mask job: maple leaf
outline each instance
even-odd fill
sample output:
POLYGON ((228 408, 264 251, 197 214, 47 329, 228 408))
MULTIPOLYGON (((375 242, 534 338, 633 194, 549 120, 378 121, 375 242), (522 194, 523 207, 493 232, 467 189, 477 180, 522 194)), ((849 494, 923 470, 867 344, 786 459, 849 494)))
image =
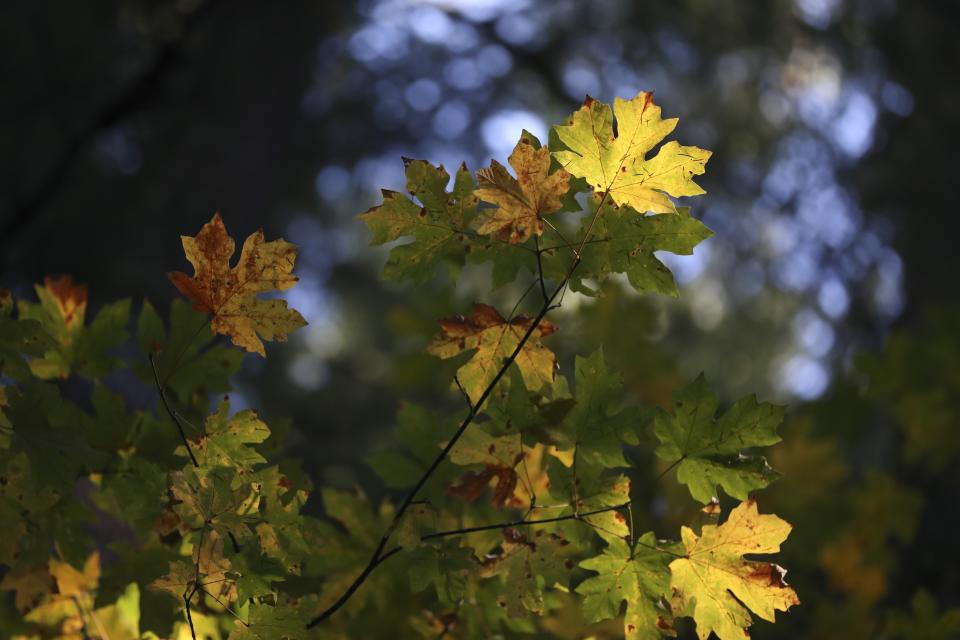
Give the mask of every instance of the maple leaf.
POLYGON ((273 606, 261 603, 252 603, 248 609, 248 620, 236 619, 228 640, 298 640, 305 637, 305 625, 316 606, 315 597, 308 596, 273 606))
POLYGON ((643 421, 643 416, 636 408, 618 408, 618 399, 622 394, 622 377, 617 373, 609 371, 600 348, 588 357, 577 356, 575 361, 576 403, 568 415, 565 424, 567 432, 561 434, 563 444, 576 448, 578 460, 603 468, 626 467, 628 462, 623 457, 621 443, 638 444, 637 432, 643 421))
POLYGON ((447 494, 461 498, 468 502, 473 502, 481 495, 492 480, 496 479, 492 502, 498 509, 512 503, 518 480, 518 476, 515 468, 525 455, 518 436, 493 437, 477 427, 465 432, 449 454, 450 461, 459 465, 483 464, 485 469, 478 471, 471 471, 460 476, 459 484, 447 488, 447 494))
POLYGON ((570 188, 570 174, 561 169, 549 174, 551 159, 549 149, 541 146, 533 136, 525 132, 507 160, 518 176, 512 177, 504 166, 493 159, 490 167, 478 170, 477 175, 479 188, 475 193, 481 200, 498 205, 494 211, 482 213, 477 219, 475 227, 478 232, 512 244, 525 243, 533 234, 542 235, 544 226, 542 216, 560 210, 564 205, 563 200, 570 188))
POLYGON ((8 571, 0 582, 0 590, 9 590, 15 592, 15 607, 19 613, 24 614, 38 605, 54 591, 56 581, 45 566, 36 566, 28 567, 20 566, 8 571))
MULTIPOLYGON (((476 350, 472 358, 457 370, 458 379, 472 401, 477 401, 486 388, 493 380, 505 361, 514 351, 534 320, 526 316, 518 316, 508 321, 503 318, 495 308, 481 303, 474 303, 472 316, 459 315, 440 319, 442 332, 435 337, 426 349, 428 353, 444 359, 450 358, 468 350, 476 350)), ((535 391, 552 382, 555 374, 556 360, 554 353, 542 345, 538 339, 553 334, 557 329, 555 324, 542 319, 514 360, 527 388, 535 391)))
MULTIPOLYGON (((35 287, 40 304, 19 300, 18 305, 20 321, 33 320, 39 323, 52 342, 42 356, 29 361, 30 372, 42 379, 67 378, 72 370, 90 378, 102 376, 120 365, 120 360, 107 354, 108 350, 124 342, 126 334, 125 330, 129 313, 130 300, 123 300, 104 306, 89 325, 84 324, 87 304, 87 286, 75 285, 70 275, 56 278, 46 277, 44 284, 35 287)), ((28 327, 20 327, 21 332, 28 327)))
POLYGON ((580 566, 600 574, 583 581, 575 590, 585 597, 582 605, 585 620, 588 624, 619 616, 623 600, 627 603, 626 614, 624 618, 624 634, 627 640, 658 640, 662 637, 661 632, 672 629, 672 620, 669 612, 658 606, 658 600, 669 591, 670 574, 667 566, 671 558, 672 546, 660 546, 653 533, 646 533, 637 540, 637 544, 633 550, 623 539, 611 539, 601 555, 582 561, 580 566))
POLYGON ((59 595, 66 598, 77 597, 96 590, 100 577, 100 560, 99 553, 95 551, 86 560, 82 571, 76 569, 68 563, 52 559, 49 562, 49 571, 56 581, 59 595))
POLYGON ((476 199, 473 179, 465 165, 461 165, 456 174, 453 193, 446 192, 449 175, 442 165, 434 166, 425 161, 405 159, 406 189, 419 203, 395 191, 383 190, 383 203, 368 210, 359 216, 372 232, 371 244, 378 245, 404 237, 412 237, 414 241, 392 248, 383 272, 384 279, 395 281, 410 279, 419 284, 433 277, 438 265, 446 264, 453 276, 464 263, 466 254, 471 248, 471 234, 468 227, 476 214, 476 199))
POLYGON ((539 529, 528 536, 514 528, 508 527, 503 530, 502 554, 487 560, 481 576, 505 575, 507 595, 498 599, 511 617, 524 617, 527 611, 539 614, 544 612, 543 587, 564 581, 574 564, 566 559, 571 553, 568 541, 561 536, 539 529))
POLYGON ((228 235, 220 214, 216 214, 195 237, 180 236, 186 256, 195 269, 194 278, 180 272, 167 273, 168 278, 193 304, 195 310, 212 313, 211 329, 216 333, 230 336, 233 344, 265 357, 264 345, 260 339, 286 341, 287 333, 307 324, 299 312, 288 308, 285 300, 276 299, 264 300, 257 298, 257 294, 270 291, 291 289, 299 279, 292 274, 297 247, 281 239, 265 243, 262 229, 254 233, 245 240, 237 265, 231 268, 229 263, 235 251, 235 241, 228 235))
POLYGON ((257 519, 260 496, 260 486, 243 481, 243 476, 237 473, 237 469, 230 467, 199 468, 188 465, 182 470, 169 473, 169 491, 176 500, 172 508, 179 518, 195 530, 208 526, 225 536, 231 534, 238 538, 244 538, 252 533, 248 525, 257 519))
POLYGON ((704 525, 699 538, 689 527, 682 527, 681 534, 687 556, 670 562, 672 602, 675 615, 687 615, 692 612, 699 638, 706 640, 712 631, 722 640, 740 640, 750 635, 745 631, 752 623, 750 611, 764 619, 773 622, 776 610, 784 611, 800 603, 797 594, 783 579, 786 572, 776 564, 744 560, 743 555, 776 553, 792 529, 791 525, 775 515, 759 515, 755 500, 749 500, 737 506, 722 525, 704 525))
POLYGON ((217 338, 204 320, 206 314, 196 311, 185 299, 174 299, 169 308, 169 331, 151 303, 145 299, 138 321, 137 343, 143 353, 142 364, 137 372, 141 379, 150 384, 154 384, 154 376, 148 356, 152 355, 161 380, 165 381, 165 388, 179 399, 186 399, 198 392, 202 395, 231 390, 229 379, 240 368, 244 353, 226 344, 212 344, 217 338))
MULTIPOLYGON (((626 206, 618 207, 608 200, 600 201, 602 197, 595 195, 589 199, 588 205, 592 215, 584 219, 580 231, 581 238, 589 231, 591 240, 581 253, 579 269, 570 276, 571 289, 590 295, 597 295, 597 291, 583 283, 588 279, 598 280, 614 273, 625 273, 630 284, 638 291, 677 297, 678 291, 672 273, 657 256, 657 252, 664 251, 679 255, 691 255, 698 244, 713 235, 712 231, 691 215, 688 207, 677 207, 677 215, 643 215, 626 206)), ((543 264, 546 276, 555 278, 563 276, 568 269, 570 252, 566 246, 544 246, 543 264)))
POLYGON ((675 140, 665 144, 654 157, 647 159, 646 154, 676 127, 677 118, 662 120, 660 108, 653 103, 653 93, 641 92, 631 100, 615 99, 614 108, 588 97, 566 125, 554 126, 551 144, 554 156, 567 171, 586 180, 598 192, 607 192, 616 205, 627 205, 641 213, 676 213, 676 207, 668 196, 690 196, 705 193, 693 180, 693 176, 702 174, 711 152, 696 147, 679 145, 675 140), (616 134, 614 130, 614 112, 616 116, 616 134))
POLYGON ((752 395, 739 400, 719 419, 714 419, 718 404, 717 397, 710 392, 705 377, 701 374, 697 379, 674 394, 675 413, 660 411, 654 421, 654 432, 661 443, 655 451, 657 456, 676 465, 678 481, 688 486, 693 498, 707 505, 716 495, 716 486, 720 486, 731 496, 744 501, 751 490, 766 487, 777 475, 762 456, 747 456, 741 453, 741 449, 771 445, 781 441, 776 431, 783 419, 784 407, 767 403, 758 403, 752 395))
MULTIPOLYGON (((217 412, 208 417, 205 426, 205 435, 193 440, 191 448, 201 466, 216 466, 240 468, 249 468, 256 464, 267 462, 265 458, 249 445, 261 443, 269 437, 270 431, 266 424, 258 418, 254 410, 243 410, 229 417, 229 401, 224 400, 219 403, 217 412)), ((178 455, 187 456, 186 447, 181 446, 175 451, 178 455)))
POLYGON ((71 275, 64 275, 56 278, 47 276, 44 280, 44 288, 38 288, 38 294, 42 302, 51 308, 69 332, 83 326, 88 295, 87 285, 74 285, 71 275))

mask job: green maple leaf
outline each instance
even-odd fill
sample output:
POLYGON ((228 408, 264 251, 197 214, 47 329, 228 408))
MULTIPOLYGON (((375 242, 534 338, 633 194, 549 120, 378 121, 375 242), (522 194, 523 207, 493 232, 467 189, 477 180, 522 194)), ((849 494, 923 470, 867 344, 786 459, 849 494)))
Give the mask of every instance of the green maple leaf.
POLYGON ((188 465, 183 470, 170 473, 169 488, 176 501, 172 509, 195 531, 209 525, 223 536, 232 534, 239 539, 250 535, 250 524, 258 520, 259 488, 240 476, 235 467, 195 467, 188 465))
POLYGON ((298 600, 273 606, 261 603, 257 603, 249 605, 247 621, 234 620, 234 627, 227 640, 298 640, 307 637, 306 625, 316 604, 314 598, 303 598, 298 600))
MULTIPOLYGON (((586 513, 627 504, 630 499, 630 479, 623 475, 605 473, 601 467, 579 464, 573 468, 572 459, 564 462, 556 458, 550 458, 547 468, 550 485, 548 500, 550 504, 568 504, 563 509, 551 509, 551 515, 562 516, 586 513)), ((591 530, 605 540, 623 538, 630 533, 626 517, 617 509, 579 518, 591 528, 584 527, 577 521, 561 523, 560 527, 569 539, 585 543, 589 541, 591 530)))
POLYGON ((138 321, 137 343, 143 355, 143 363, 136 368, 138 375, 145 384, 154 385, 154 376, 145 356, 153 354, 160 379, 178 400, 184 401, 192 397, 197 391, 217 393, 230 390, 229 378, 239 370, 244 352, 227 346, 212 344, 215 339, 206 313, 193 310, 187 300, 175 299, 170 306, 169 332, 150 301, 144 301, 138 321))
POLYGON ((273 592, 272 583, 283 581, 287 575, 283 566, 275 559, 266 554, 261 548, 257 538, 251 538, 245 543, 240 551, 228 557, 230 564, 230 572, 226 575, 234 580, 237 590, 237 600, 244 603, 250 598, 268 594, 273 592))
POLYGON ((25 356, 40 356, 56 347, 56 343, 38 320, 24 317, 12 318, 13 297, 7 289, 0 289, 0 375, 7 376, 17 380, 25 380, 33 375, 25 356))
MULTIPOLYGON (((625 273, 632 287, 641 292, 677 296, 678 292, 672 273, 657 257, 655 252, 664 251, 680 255, 692 255, 695 246, 714 233, 689 214, 689 207, 678 207, 676 215, 642 215, 626 206, 618 207, 608 200, 603 202, 598 212, 599 196, 593 195, 588 202, 591 215, 583 220, 580 232, 581 237, 590 231, 589 242, 583 247, 579 267, 571 276, 570 285, 574 290, 590 295, 597 295, 597 291, 586 284, 585 279, 598 280, 615 273, 625 273)), ((558 279, 565 274, 571 258, 571 247, 555 245, 546 247, 543 257, 545 274, 558 279)))
POLYGON ((510 617, 523 617, 529 612, 544 614, 544 588, 566 581, 573 563, 568 561, 571 551, 568 547, 569 542, 561 536, 541 529, 525 533, 513 528, 508 528, 503 531, 502 553, 484 565, 483 575, 501 575, 505 577, 505 592, 499 598, 510 617))
POLYGON ((412 237, 414 241, 392 248, 383 272, 383 278, 393 281, 409 279, 419 284, 432 278, 438 266, 444 264, 454 278, 464 263, 476 235, 469 227, 476 214, 477 199, 474 194, 475 184, 465 165, 461 165, 456 175, 452 194, 445 191, 450 176, 442 166, 434 166, 425 161, 405 159, 407 189, 417 202, 395 191, 383 190, 384 202, 359 216, 367 225, 373 235, 371 244, 379 245, 405 237, 412 237))
MULTIPOLYGON (((229 417, 229 401, 224 400, 219 404, 217 412, 210 415, 205 424, 205 433, 191 442, 191 448, 200 466, 217 466, 249 469, 254 465, 267 462, 265 458, 249 445, 263 442, 269 437, 270 431, 266 424, 259 419, 254 410, 245 410, 229 417)), ((181 446, 174 452, 179 455, 188 456, 186 448, 181 446)))
POLYGON ((647 159, 646 154, 676 127, 677 119, 661 119, 659 107, 653 103, 653 93, 641 92, 631 100, 615 99, 613 111, 610 106, 587 97, 581 108, 573 114, 567 124, 553 127, 550 146, 556 159, 572 175, 585 178, 597 193, 607 193, 615 205, 626 205, 641 213, 676 213, 676 207, 668 196, 676 197, 697 195, 705 193, 691 178, 702 173, 711 152, 696 147, 682 146, 672 140, 664 145, 654 157, 647 159), (616 133, 614 129, 614 113, 616 117, 616 133))
POLYGON ((359 492, 340 491, 328 488, 324 488, 321 493, 326 514, 330 518, 340 523, 346 531, 352 543, 364 550, 375 548, 385 527, 384 519, 373 512, 366 496, 359 492))
POLYGON ((121 454, 112 472, 103 476, 100 485, 100 490, 92 494, 91 498, 98 508, 126 523, 144 540, 149 538, 162 512, 164 498, 167 488, 167 473, 163 468, 139 456, 121 454))
POLYGON ((10 407, 5 411, 13 429, 11 436, 13 445, 28 454, 33 466, 33 471, 39 482, 56 489, 63 495, 71 494, 77 478, 82 474, 102 468, 108 458, 106 454, 91 447, 79 425, 83 425, 90 417, 75 405, 62 399, 57 386, 50 383, 41 383, 34 380, 10 389, 7 398, 10 407))
POLYGON ((752 490, 767 487, 777 476, 762 457, 741 454, 744 449, 775 444, 781 440, 776 431, 783 419, 784 407, 766 403, 757 403, 755 396, 748 396, 737 402, 720 419, 714 419, 719 400, 710 391, 703 374, 674 395, 674 413, 660 411, 654 420, 654 431, 661 444, 654 450, 657 456, 677 466, 677 480, 688 486, 693 498, 705 504, 717 496, 716 487, 720 485, 729 496, 744 500, 752 490))
POLYGON ((657 541, 653 533, 647 533, 639 538, 633 551, 624 540, 611 539, 601 555, 582 561, 580 566, 600 574, 583 581, 575 590, 584 596, 582 606, 585 622, 592 623, 619 616, 623 601, 627 602, 624 620, 624 635, 629 640, 660 640, 662 632, 672 630, 672 617, 669 611, 658 605, 660 598, 669 593, 670 574, 668 566, 678 545, 663 545, 657 541))
POLYGON ((30 360, 29 365, 34 375, 42 379, 65 378, 73 371, 85 377, 93 379, 98 378, 121 366, 121 361, 107 352, 126 341, 126 327, 129 316, 130 300, 122 300, 103 306, 89 326, 84 323, 87 303, 87 290, 85 285, 74 285, 69 275, 58 278, 46 278, 44 285, 35 286, 39 303, 32 303, 22 300, 18 301, 19 318, 38 321, 47 334, 53 338, 53 348, 46 351, 43 356, 30 360))
POLYGON ((440 602, 444 604, 453 605, 461 601, 467 591, 467 575, 477 570, 478 566, 470 550, 462 547, 455 541, 442 541, 436 544, 424 545, 407 553, 408 571, 411 588, 414 592, 420 592, 432 585, 440 602))
POLYGON ((602 350, 598 349, 588 357, 577 356, 575 362, 575 404, 565 420, 564 444, 576 449, 578 461, 601 468, 627 467, 628 463, 623 457, 621 443, 638 444, 637 432, 644 421, 643 413, 635 408, 622 408, 618 406, 622 391, 622 376, 608 370, 602 350))
POLYGON ((24 552, 28 547, 37 552, 38 543, 40 547, 37 559, 45 561, 48 551, 45 541, 50 532, 52 510, 60 501, 61 494, 38 482, 29 458, 23 452, 0 451, 0 563, 10 566, 29 557, 24 552), (29 523, 23 514, 30 518, 29 523))

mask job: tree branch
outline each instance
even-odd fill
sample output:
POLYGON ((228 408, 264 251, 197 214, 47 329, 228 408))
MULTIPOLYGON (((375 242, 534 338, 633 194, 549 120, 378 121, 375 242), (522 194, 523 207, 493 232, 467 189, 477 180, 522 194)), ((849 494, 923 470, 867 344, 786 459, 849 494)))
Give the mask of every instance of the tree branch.
POLYGON ((484 390, 480 397, 470 408, 467 415, 451 438, 419 479, 400 505, 390 525, 381 538, 367 565, 339 599, 306 625, 309 630, 328 618, 346 603, 352 595, 382 561, 399 551, 398 547, 382 555, 390 537, 398 525, 406 511, 415 500, 417 495, 459 440, 478 414, 481 408, 496 386, 516 360, 522 350, 549 311, 554 308, 553 301, 564 291, 569 280, 581 261, 582 248, 586 242, 601 211, 608 192, 604 192, 577 251, 564 276, 550 295, 544 301, 540 309, 513 351, 484 390))
POLYGON ((157 389, 163 404, 171 418, 177 426, 181 439, 194 466, 199 468, 198 462, 193 453, 177 412, 173 410, 166 397, 164 388, 161 382, 155 361, 154 354, 150 352, 149 357, 156 384, 157 389))

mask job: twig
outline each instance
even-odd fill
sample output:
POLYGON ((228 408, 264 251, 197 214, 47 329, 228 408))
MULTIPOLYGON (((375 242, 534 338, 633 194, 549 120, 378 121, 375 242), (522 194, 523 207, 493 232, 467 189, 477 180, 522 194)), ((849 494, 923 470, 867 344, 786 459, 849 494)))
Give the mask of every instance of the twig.
POLYGON ((542 253, 539 244, 539 236, 534 235, 538 276, 541 292, 543 300, 547 300, 547 294, 545 282, 541 255, 542 253))
POLYGON ((420 491, 462 436, 496 386, 516 360, 521 351, 539 326, 548 312, 553 308, 553 302, 562 291, 581 261, 582 248, 589 236, 600 213, 608 192, 604 192, 580 245, 564 276, 550 296, 545 299, 539 312, 533 320, 509 357, 505 359, 500 369, 471 408, 459 427, 441 451, 419 479, 399 507, 386 531, 381 538, 365 567, 340 598, 307 624, 307 629, 311 629, 331 616, 344 605, 379 564, 400 550, 399 546, 384 554, 384 549, 403 516, 420 491))
POLYGON ((501 529, 511 527, 531 526, 570 520, 581 520, 586 517, 630 507, 630 502, 617 505, 606 507, 583 513, 573 513, 562 516, 533 520, 521 519, 515 521, 437 532, 420 536, 422 541, 477 532, 501 529))
POLYGON ((197 552, 197 558, 195 566, 195 574, 192 588, 186 588, 183 595, 186 615, 193 640, 197 638, 192 618, 191 607, 191 600, 200 588, 200 565, 203 542, 206 529, 205 524, 200 533, 198 544, 196 548, 197 552))
POLYGON ((200 466, 191 448, 178 414, 171 407, 165 394, 165 390, 161 383, 154 356, 151 351, 149 358, 157 387, 161 400, 169 415, 177 426, 181 439, 194 466, 198 468, 200 466))

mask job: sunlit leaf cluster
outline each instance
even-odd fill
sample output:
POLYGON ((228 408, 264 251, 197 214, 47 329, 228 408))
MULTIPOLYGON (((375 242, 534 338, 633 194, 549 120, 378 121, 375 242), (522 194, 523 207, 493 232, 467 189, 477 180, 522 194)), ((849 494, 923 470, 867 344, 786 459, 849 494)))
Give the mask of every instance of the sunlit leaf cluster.
POLYGON ((230 408, 230 380, 246 351, 266 355, 265 341, 282 341, 306 321, 281 298, 258 296, 294 287, 295 245, 253 233, 232 265, 235 244, 219 215, 181 243, 196 274, 170 273, 171 281, 191 302, 174 301, 166 318, 144 300, 129 340, 130 301, 106 305, 87 323, 87 290, 64 276, 36 287, 38 303, 0 295, 0 558, 5 570, 0 588, 13 594, 0 619, 12 638, 335 638, 386 637, 467 638, 546 635, 546 621, 572 609, 579 620, 571 631, 587 637, 611 628, 629 638, 660 638, 694 625, 699 637, 744 638, 756 616, 769 621, 799 601, 778 565, 748 557, 776 553, 792 528, 782 518, 759 512, 754 494, 777 478, 761 450, 777 442, 784 409, 746 397, 723 411, 702 376, 679 390, 668 409, 644 405, 628 392, 629 380, 610 368, 602 348, 564 363, 550 345, 560 326, 548 317, 571 290, 594 296, 613 278, 642 293, 677 295, 676 283, 656 252, 688 254, 712 233, 677 198, 704 193, 695 181, 711 152, 662 140, 676 127, 645 92, 611 106, 589 99, 543 143, 524 131, 506 166, 496 162, 474 174, 464 164, 453 176, 424 160, 406 160, 407 195, 384 190, 382 203, 361 215, 376 244, 392 243, 383 276, 419 285, 472 264, 491 264, 492 289, 517 281, 530 284, 512 310, 478 300, 469 314, 444 316, 425 352, 440 359, 458 359, 450 397, 432 407, 409 403, 399 408, 394 444, 366 456, 387 491, 371 500, 363 489, 322 488, 308 509, 313 486, 294 461, 268 454, 279 449, 269 416, 230 408), (680 529, 656 519, 650 506, 636 499, 635 479, 676 471, 694 519, 680 529), (123 391, 136 383, 150 401, 135 405, 123 391))

